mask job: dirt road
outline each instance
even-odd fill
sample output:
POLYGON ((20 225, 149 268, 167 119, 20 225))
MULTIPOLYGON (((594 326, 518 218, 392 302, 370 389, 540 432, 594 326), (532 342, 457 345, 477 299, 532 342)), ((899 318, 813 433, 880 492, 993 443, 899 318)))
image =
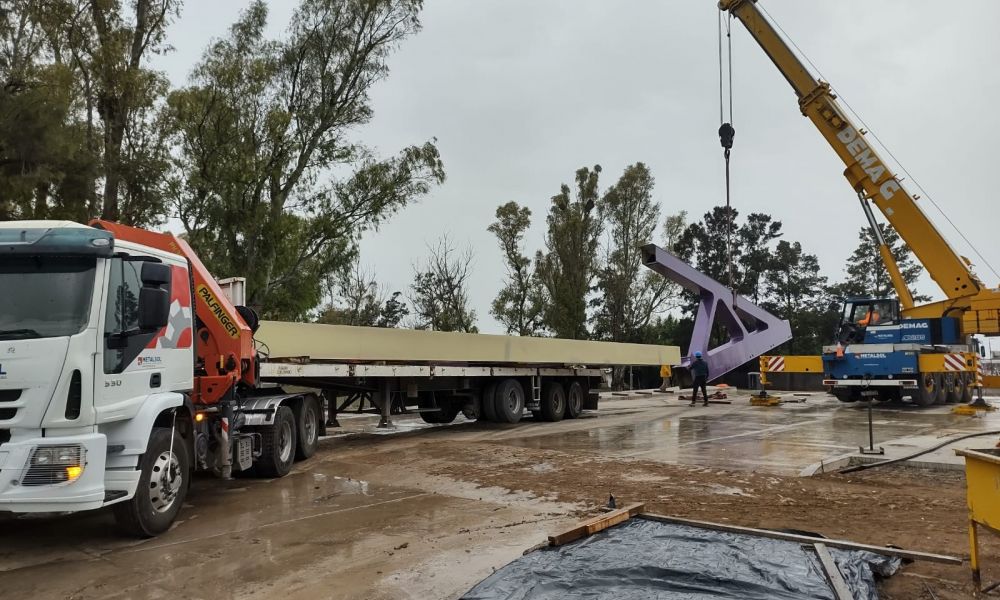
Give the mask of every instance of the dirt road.
MULTIPOLYGON (((176 528, 155 540, 137 541, 118 537, 108 514, 0 519, 0 587, 3 599, 246 598, 453 598, 554 531, 594 511, 612 493, 622 501, 644 501, 653 512, 753 526, 803 529, 839 538, 963 556, 968 554, 962 472, 882 468, 855 475, 796 476, 803 467, 857 447, 867 430, 863 412, 822 396, 780 409, 752 409, 741 402, 695 409, 657 396, 608 401, 595 416, 553 424, 525 421, 515 426, 469 423, 424 429, 412 416, 400 417, 395 435, 375 435, 371 416, 344 416, 344 432, 322 442, 320 453, 282 480, 197 480, 176 528)), ((971 598, 969 569, 915 562, 887 582, 883 590, 886 598, 971 598)), ((880 413, 879 434, 886 440, 959 428, 987 428, 995 423, 963 421, 942 412, 880 413)), ((1000 543, 984 537, 986 573, 1000 559, 1000 543)))

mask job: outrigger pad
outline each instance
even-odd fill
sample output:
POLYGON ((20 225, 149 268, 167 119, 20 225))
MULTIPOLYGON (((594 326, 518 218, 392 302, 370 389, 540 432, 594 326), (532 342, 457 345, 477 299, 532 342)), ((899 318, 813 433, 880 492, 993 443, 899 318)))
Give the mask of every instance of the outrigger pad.
POLYGON ((642 247, 644 265, 699 296, 699 305, 687 356, 682 359, 681 366, 688 367, 696 350, 702 352, 709 366, 711 380, 716 379, 791 339, 791 329, 788 321, 776 317, 719 282, 695 269, 677 257, 653 244, 648 244, 642 247), (724 327, 729 337, 728 341, 712 348, 708 348, 716 319, 724 327))

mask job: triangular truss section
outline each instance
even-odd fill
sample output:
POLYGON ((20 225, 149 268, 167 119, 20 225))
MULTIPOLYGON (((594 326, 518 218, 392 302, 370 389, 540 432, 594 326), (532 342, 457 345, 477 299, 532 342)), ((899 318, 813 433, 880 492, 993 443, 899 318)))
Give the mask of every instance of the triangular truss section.
POLYGON ((682 366, 689 366, 696 351, 703 352, 710 369, 710 379, 716 379, 791 339, 791 329, 788 321, 776 317, 719 282, 695 269, 677 257, 653 244, 642 246, 643 261, 645 266, 698 295, 699 305, 687 357, 682 358, 682 366), (717 322, 724 327, 729 339, 714 347, 709 347, 714 326, 717 322))

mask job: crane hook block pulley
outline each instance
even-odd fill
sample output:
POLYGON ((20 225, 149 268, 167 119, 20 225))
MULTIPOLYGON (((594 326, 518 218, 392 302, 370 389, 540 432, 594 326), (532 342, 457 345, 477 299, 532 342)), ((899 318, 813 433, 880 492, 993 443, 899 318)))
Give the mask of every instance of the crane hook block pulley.
POLYGON ((719 132, 720 141, 723 148, 728 151, 732 148, 734 139, 735 131, 734 127, 730 123, 726 122, 721 125, 719 132))

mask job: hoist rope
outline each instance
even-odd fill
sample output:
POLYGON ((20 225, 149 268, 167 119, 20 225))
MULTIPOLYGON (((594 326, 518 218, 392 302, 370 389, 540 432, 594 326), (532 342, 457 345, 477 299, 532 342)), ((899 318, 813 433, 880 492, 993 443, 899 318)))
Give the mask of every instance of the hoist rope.
POLYGON ((731 203, 730 157, 735 131, 732 125, 733 117, 732 55, 731 32, 731 16, 724 17, 720 8, 718 23, 720 116, 720 126, 719 130, 720 142, 724 149, 725 170, 726 208, 726 244, 728 275, 728 285, 733 295, 733 302, 735 307, 737 293, 734 286, 734 266, 732 240, 733 220, 733 214, 731 203), (725 109, 724 76, 722 39, 723 19, 725 20, 728 60, 726 66, 728 72, 729 94, 729 121, 725 121, 725 109))

